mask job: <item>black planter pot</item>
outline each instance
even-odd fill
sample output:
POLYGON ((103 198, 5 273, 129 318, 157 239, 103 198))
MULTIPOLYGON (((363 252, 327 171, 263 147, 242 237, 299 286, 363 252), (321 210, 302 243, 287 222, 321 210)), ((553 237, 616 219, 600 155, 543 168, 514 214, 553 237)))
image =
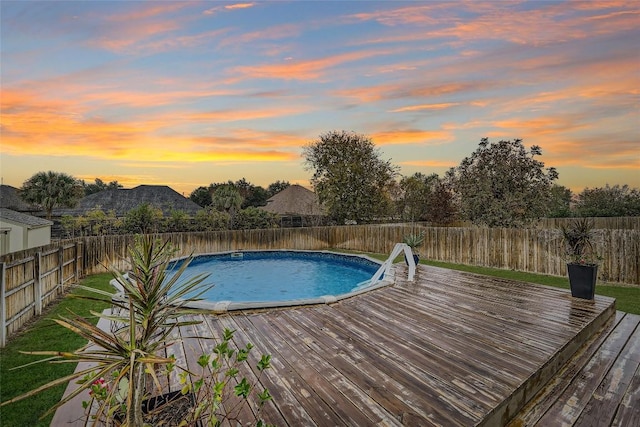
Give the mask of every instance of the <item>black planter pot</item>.
MULTIPOLYGON (((189 407, 193 407, 195 404, 195 395, 191 393, 184 395, 179 391, 174 391, 145 399, 142 403, 142 411, 145 416, 161 408, 166 405, 175 405, 176 402, 181 401, 189 407)), ((125 421, 125 414, 115 413, 114 416, 114 420, 117 426, 125 421)), ((198 420, 195 425, 197 427, 201 427, 202 423, 198 420)), ((168 425, 173 424, 170 420, 168 425)))
POLYGON ((567 268, 572 296, 578 298, 594 300, 595 288, 597 277, 597 265, 567 264, 567 268))
MULTIPOLYGON (((420 259, 418 254, 413 254, 413 257, 415 265, 417 266, 419 262, 419 258, 420 259)), ((406 255, 404 256, 405 260, 405 262, 408 266, 409 264, 406 255)))

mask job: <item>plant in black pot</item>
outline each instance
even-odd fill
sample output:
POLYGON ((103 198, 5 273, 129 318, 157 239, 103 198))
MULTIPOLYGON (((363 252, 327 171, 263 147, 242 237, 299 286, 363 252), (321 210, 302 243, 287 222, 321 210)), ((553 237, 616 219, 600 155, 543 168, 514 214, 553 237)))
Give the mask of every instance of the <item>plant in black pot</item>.
POLYGON ((572 296, 578 298, 594 300, 595 288, 597 278, 598 264, 602 258, 597 253, 595 249, 595 241, 597 236, 594 228, 593 221, 587 218, 580 218, 560 227, 563 248, 567 261, 567 268, 572 296))
MULTIPOLYGON (((419 247, 423 244, 424 240, 424 233, 412 233, 404 236, 403 241, 408 246, 411 248, 414 261, 417 266, 420 258, 417 249, 419 247)), ((405 256, 406 263, 407 261, 405 256)))

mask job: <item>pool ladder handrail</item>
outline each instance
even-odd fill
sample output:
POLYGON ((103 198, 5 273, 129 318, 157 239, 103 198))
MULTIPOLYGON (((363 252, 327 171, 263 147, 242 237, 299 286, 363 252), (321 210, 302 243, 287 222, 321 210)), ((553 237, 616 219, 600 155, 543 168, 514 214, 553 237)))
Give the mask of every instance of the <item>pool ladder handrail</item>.
POLYGON ((377 283, 383 275, 388 276, 392 264, 394 259, 404 251, 405 258, 408 265, 408 281, 413 282, 416 270, 416 266, 411 248, 406 243, 396 243, 390 255, 384 263, 383 263, 372 277, 370 281, 371 285, 377 283))

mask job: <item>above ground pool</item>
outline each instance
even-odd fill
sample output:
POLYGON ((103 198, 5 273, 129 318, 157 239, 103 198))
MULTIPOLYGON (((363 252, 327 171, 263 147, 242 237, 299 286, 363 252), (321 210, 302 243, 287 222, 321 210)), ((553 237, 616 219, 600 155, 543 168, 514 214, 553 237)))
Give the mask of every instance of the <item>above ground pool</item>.
POLYGON ((186 278, 202 273, 210 274, 205 283, 216 285, 202 296, 202 300, 193 306, 221 311, 253 308, 299 305, 331 302, 388 284, 385 280, 371 285, 370 280, 382 263, 367 257, 326 252, 306 251, 279 251, 248 251, 201 255, 195 257, 182 276, 186 278))

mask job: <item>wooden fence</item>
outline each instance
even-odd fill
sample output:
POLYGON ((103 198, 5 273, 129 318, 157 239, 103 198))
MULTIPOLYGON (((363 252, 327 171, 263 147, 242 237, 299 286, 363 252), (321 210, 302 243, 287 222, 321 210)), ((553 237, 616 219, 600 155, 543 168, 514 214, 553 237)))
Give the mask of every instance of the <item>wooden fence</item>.
POLYGON ((0 346, 5 346, 6 338, 17 330, 32 318, 41 314, 43 309, 66 291, 67 286, 78 281, 82 274, 81 259, 81 242, 74 242, 55 247, 43 247, 21 258, 6 261, 0 262, 0 346))
MULTIPOLYGON (((566 276, 566 264, 562 256, 558 235, 551 229, 510 229, 466 227, 433 227, 382 224, 374 225, 207 232, 173 233, 160 235, 161 239, 170 240, 179 250, 178 255, 196 254, 248 249, 291 249, 314 250, 334 248, 389 254, 395 243, 408 233, 425 232, 425 242, 419 250, 422 258, 455 263, 517 270, 561 276, 566 276)), ((2 269, 0 304, 0 345, 4 345, 7 336, 13 333, 29 319, 41 313, 42 308, 64 292, 67 286, 85 275, 105 272, 110 266, 122 270, 127 268, 127 249, 134 239, 134 235, 112 235, 80 238, 60 242, 59 246, 52 245, 12 254, 0 258, 2 269)), ((597 229, 598 239, 596 246, 603 259, 598 275, 600 280, 640 286, 640 229, 627 228, 597 229)))
MULTIPOLYGON (((593 223, 595 229, 631 229, 640 230, 640 216, 634 217, 591 217, 590 219, 593 223)), ((574 218, 545 218, 538 221, 535 228, 542 229, 552 229, 557 228, 562 225, 566 225, 576 219, 574 218)))
MULTIPOLYGON (((367 226, 351 226, 210 232, 192 233, 177 233, 161 235, 180 249, 180 255, 195 254, 247 249, 296 249, 313 250, 335 248, 378 253, 390 253, 395 243, 401 241, 404 235, 413 232, 425 232, 425 242, 419 251, 423 258, 454 263, 509 269, 561 276, 566 275, 566 265, 557 231, 545 229, 515 229, 460 227, 431 227, 399 225, 371 225, 367 226)), ((604 281, 640 285, 640 230, 628 229, 597 229, 596 249, 603 258, 599 271, 599 278, 604 281)), ((132 236, 106 236, 84 239, 84 263, 87 275, 106 271, 104 265, 113 265, 120 269, 125 269, 125 249, 132 241, 132 236)))

